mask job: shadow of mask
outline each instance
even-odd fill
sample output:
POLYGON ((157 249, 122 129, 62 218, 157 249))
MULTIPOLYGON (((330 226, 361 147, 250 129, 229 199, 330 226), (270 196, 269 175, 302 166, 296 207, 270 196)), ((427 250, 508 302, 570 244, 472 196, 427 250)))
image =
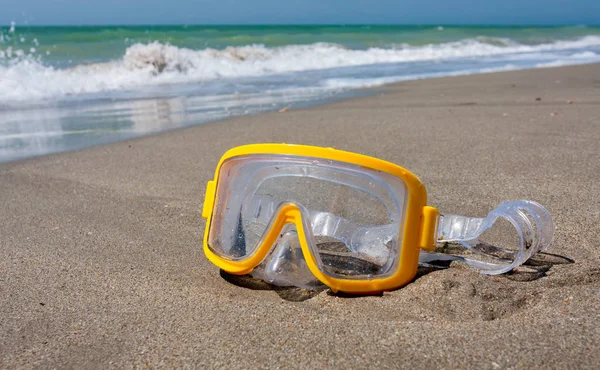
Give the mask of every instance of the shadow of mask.
POLYGON ((561 255, 544 252, 540 252, 532 257, 522 265, 505 274, 506 278, 516 281, 533 281, 541 278, 547 276, 547 272, 555 265, 571 264, 575 262, 574 260, 561 255))

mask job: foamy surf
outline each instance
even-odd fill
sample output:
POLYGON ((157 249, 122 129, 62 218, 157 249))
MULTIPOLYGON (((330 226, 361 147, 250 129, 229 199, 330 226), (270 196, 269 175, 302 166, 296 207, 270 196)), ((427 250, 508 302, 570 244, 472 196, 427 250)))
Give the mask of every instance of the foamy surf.
POLYGON ((497 27, 348 26, 344 27, 321 26, 209 27, 202 26, 122 27, 20 28, 14 25, 0 29, 0 162, 57 152, 72 150, 231 117, 311 104, 361 93, 354 89, 415 79, 600 62, 600 28, 562 27, 539 28, 497 27))
POLYGON ((513 69, 600 62, 600 36, 591 35, 574 40, 561 40, 534 45, 526 45, 507 38, 479 37, 438 44, 414 45, 402 44, 362 49, 352 49, 340 44, 319 42, 314 44, 271 47, 257 44, 237 47, 193 49, 155 42, 145 44, 136 43, 128 47, 120 59, 102 63, 82 64, 67 68, 58 68, 45 63, 44 58, 34 51, 10 47, 0 52, 0 106, 9 107, 42 104, 75 99, 157 97, 165 94, 178 95, 177 86, 185 90, 190 88, 181 85, 210 83, 214 94, 234 92, 254 83, 259 90, 265 86, 270 89, 294 89, 293 81, 304 80, 299 89, 333 89, 372 86, 406 79, 501 70, 509 65, 513 69), (444 64, 443 70, 422 71, 422 69, 435 63, 444 64), (283 76, 279 84, 273 76, 294 74, 293 78, 283 76))

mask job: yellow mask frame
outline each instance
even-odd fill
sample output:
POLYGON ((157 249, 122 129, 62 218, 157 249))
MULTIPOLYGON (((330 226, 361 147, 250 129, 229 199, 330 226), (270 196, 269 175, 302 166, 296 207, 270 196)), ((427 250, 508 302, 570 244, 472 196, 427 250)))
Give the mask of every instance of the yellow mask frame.
POLYGON ((408 283, 415 277, 418 266, 420 248, 431 252, 435 247, 435 233, 439 216, 439 212, 434 207, 426 206, 426 192, 425 187, 418 177, 404 168, 393 163, 365 155, 328 148, 289 144, 252 144, 232 148, 222 156, 216 168, 213 180, 208 182, 201 216, 206 219, 204 238, 204 253, 211 262, 228 273, 241 275, 250 273, 268 254, 284 226, 290 222, 296 226, 302 251, 308 267, 316 278, 335 292, 339 291, 351 293, 371 293, 395 289, 408 283), (353 164, 377 171, 381 171, 397 177, 403 180, 407 188, 406 210, 403 229, 399 232, 403 235, 397 269, 387 276, 363 280, 337 278, 324 273, 319 268, 316 261, 307 244, 302 221, 302 216, 298 207, 293 204, 288 204, 281 209, 264 239, 253 254, 242 260, 231 260, 215 254, 208 245, 212 215, 219 186, 219 173, 224 162, 231 158, 258 154, 286 155, 318 158, 353 164))

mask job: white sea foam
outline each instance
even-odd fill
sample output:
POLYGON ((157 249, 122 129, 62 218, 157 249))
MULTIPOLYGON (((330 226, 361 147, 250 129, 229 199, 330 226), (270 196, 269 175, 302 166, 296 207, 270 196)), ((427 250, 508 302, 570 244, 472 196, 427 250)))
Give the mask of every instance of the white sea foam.
MULTIPOLYGON (((156 42, 148 44, 135 44, 129 47, 121 59, 111 62, 83 65, 62 69, 45 65, 40 56, 35 55, 35 49, 26 51, 8 48, 0 52, 0 106, 15 105, 107 92, 137 90, 159 85, 202 82, 230 78, 256 77, 284 73, 322 70, 334 68, 365 66, 386 63, 399 63, 445 61, 509 57, 510 61, 541 58, 540 66, 556 63, 575 64, 600 60, 600 55, 587 49, 600 49, 600 36, 587 36, 577 40, 563 41, 534 45, 523 45, 509 39, 491 38, 477 38, 448 43, 417 46, 397 45, 387 48, 372 48, 364 50, 349 49, 337 44, 319 43, 307 45, 292 45, 274 48, 268 48, 262 45, 251 45, 239 47, 229 47, 223 50, 209 49, 196 50, 177 47, 156 42)), ((401 80, 403 76, 384 77, 367 79, 369 85, 401 80)), ((333 88, 336 82, 323 79, 320 86, 333 88)), ((411 76, 418 75, 418 67, 411 76)), ((354 78, 351 87, 356 87, 354 78)), ((345 85, 340 80, 336 85, 345 85)))

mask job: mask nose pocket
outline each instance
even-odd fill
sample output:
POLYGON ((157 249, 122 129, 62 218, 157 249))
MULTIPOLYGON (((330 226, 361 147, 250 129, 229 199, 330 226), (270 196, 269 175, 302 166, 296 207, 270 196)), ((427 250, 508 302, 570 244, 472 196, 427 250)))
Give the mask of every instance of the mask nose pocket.
POLYGON ((264 260, 252 271, 251 275, 275 285, 282 286, 296 286, 304 288, 313 289, 323 285, 313 274, 307 266, 301 247, 296 226, 292 224, 286 224, 282 230, 279 237, 264 260))

